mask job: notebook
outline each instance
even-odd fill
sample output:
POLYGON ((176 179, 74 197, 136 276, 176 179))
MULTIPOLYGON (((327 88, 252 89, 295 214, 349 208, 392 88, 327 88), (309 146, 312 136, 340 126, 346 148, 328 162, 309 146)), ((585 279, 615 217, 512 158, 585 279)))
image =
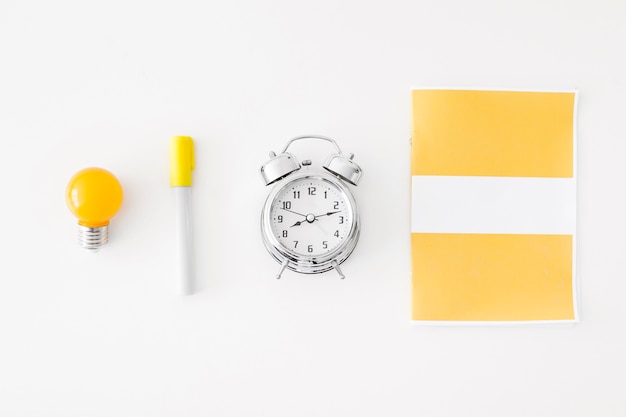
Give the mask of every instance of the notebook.
POLYGON ((423 324, 479 324, 573 322, 578 321, 576 269, 576 113, 577 93, 573 91, 553 92, 433 89, 412 90, 411 203, 412 321, 423 324))

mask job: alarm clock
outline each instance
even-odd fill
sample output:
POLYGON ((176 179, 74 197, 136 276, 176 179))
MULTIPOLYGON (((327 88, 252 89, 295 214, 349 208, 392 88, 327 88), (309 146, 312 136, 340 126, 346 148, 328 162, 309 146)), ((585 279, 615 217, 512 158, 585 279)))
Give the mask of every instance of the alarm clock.
POLYGON ((264 163, 259 171, 266 186, 274 185, 267 198, 263 207, 261 217, 261 231, 264 244, 270 254, 281 266, 276 278, 280 278, 285 269, 304 274, 318 274, 334 269, 342 279, 346 278, 339 267, 350 255, 356 246, 360 232, 359 214, 355 200, 347 185, 357 186, 363 171, 353 160, 354 154, 345 156, 333 138, 316 135, 305 135, 290 139, 281 153, 270 152, 270 160, 264 163), (322 169, 317 169, 311 160, 304 160, 300 163, 294 154, 286 152, 293 142, 306 139, 328 142, 334 147, 335 152, 331 153, 322 164, 322 169))

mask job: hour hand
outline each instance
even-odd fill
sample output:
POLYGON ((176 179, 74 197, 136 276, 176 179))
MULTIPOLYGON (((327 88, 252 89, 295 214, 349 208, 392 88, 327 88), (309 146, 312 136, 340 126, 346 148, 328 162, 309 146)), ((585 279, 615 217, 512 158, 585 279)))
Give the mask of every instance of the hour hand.
POLYGON ((298 221, 293 225, 290 227, 298 226, 305 222, 309 223, 313 223, 316 219, 317 221, 317 216, 315 216, 312 214, 307 214, 304 220, 298 221))

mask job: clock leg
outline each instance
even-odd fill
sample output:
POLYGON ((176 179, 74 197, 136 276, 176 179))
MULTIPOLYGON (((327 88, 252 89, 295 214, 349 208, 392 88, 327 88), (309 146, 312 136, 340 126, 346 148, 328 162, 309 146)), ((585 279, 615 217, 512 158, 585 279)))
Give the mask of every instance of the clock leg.
POLYGON ((288 264, 288 260, 285 260, 281 265, 279 272, 276 277, 276 279, 280 279, 282 274, 286 268, 288 264))
POLYGON ((337 272, 342 280, 343 279, 345 278, 345 275, 344 275, 339 267, 339 264, 336 262, 338 261, 332 261, 332 263, 331 263, 333 267, 337 272))

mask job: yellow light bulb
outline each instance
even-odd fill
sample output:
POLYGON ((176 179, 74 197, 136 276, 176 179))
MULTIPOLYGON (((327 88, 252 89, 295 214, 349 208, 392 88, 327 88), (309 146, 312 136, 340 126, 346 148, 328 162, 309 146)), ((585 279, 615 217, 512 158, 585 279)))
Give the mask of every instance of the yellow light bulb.
POLYGON ((83 248, 96 251, 103 245, 108 242, 108 227, 110 219, 116 214, 120 207, 123 199, 123 193, 121 185, 115 176, 105 169, 92 167, 84 169, 76 173, 70 180, 66 189, 66 202, 71 212, 78 218, 79 232, 79 243, 83 248))

